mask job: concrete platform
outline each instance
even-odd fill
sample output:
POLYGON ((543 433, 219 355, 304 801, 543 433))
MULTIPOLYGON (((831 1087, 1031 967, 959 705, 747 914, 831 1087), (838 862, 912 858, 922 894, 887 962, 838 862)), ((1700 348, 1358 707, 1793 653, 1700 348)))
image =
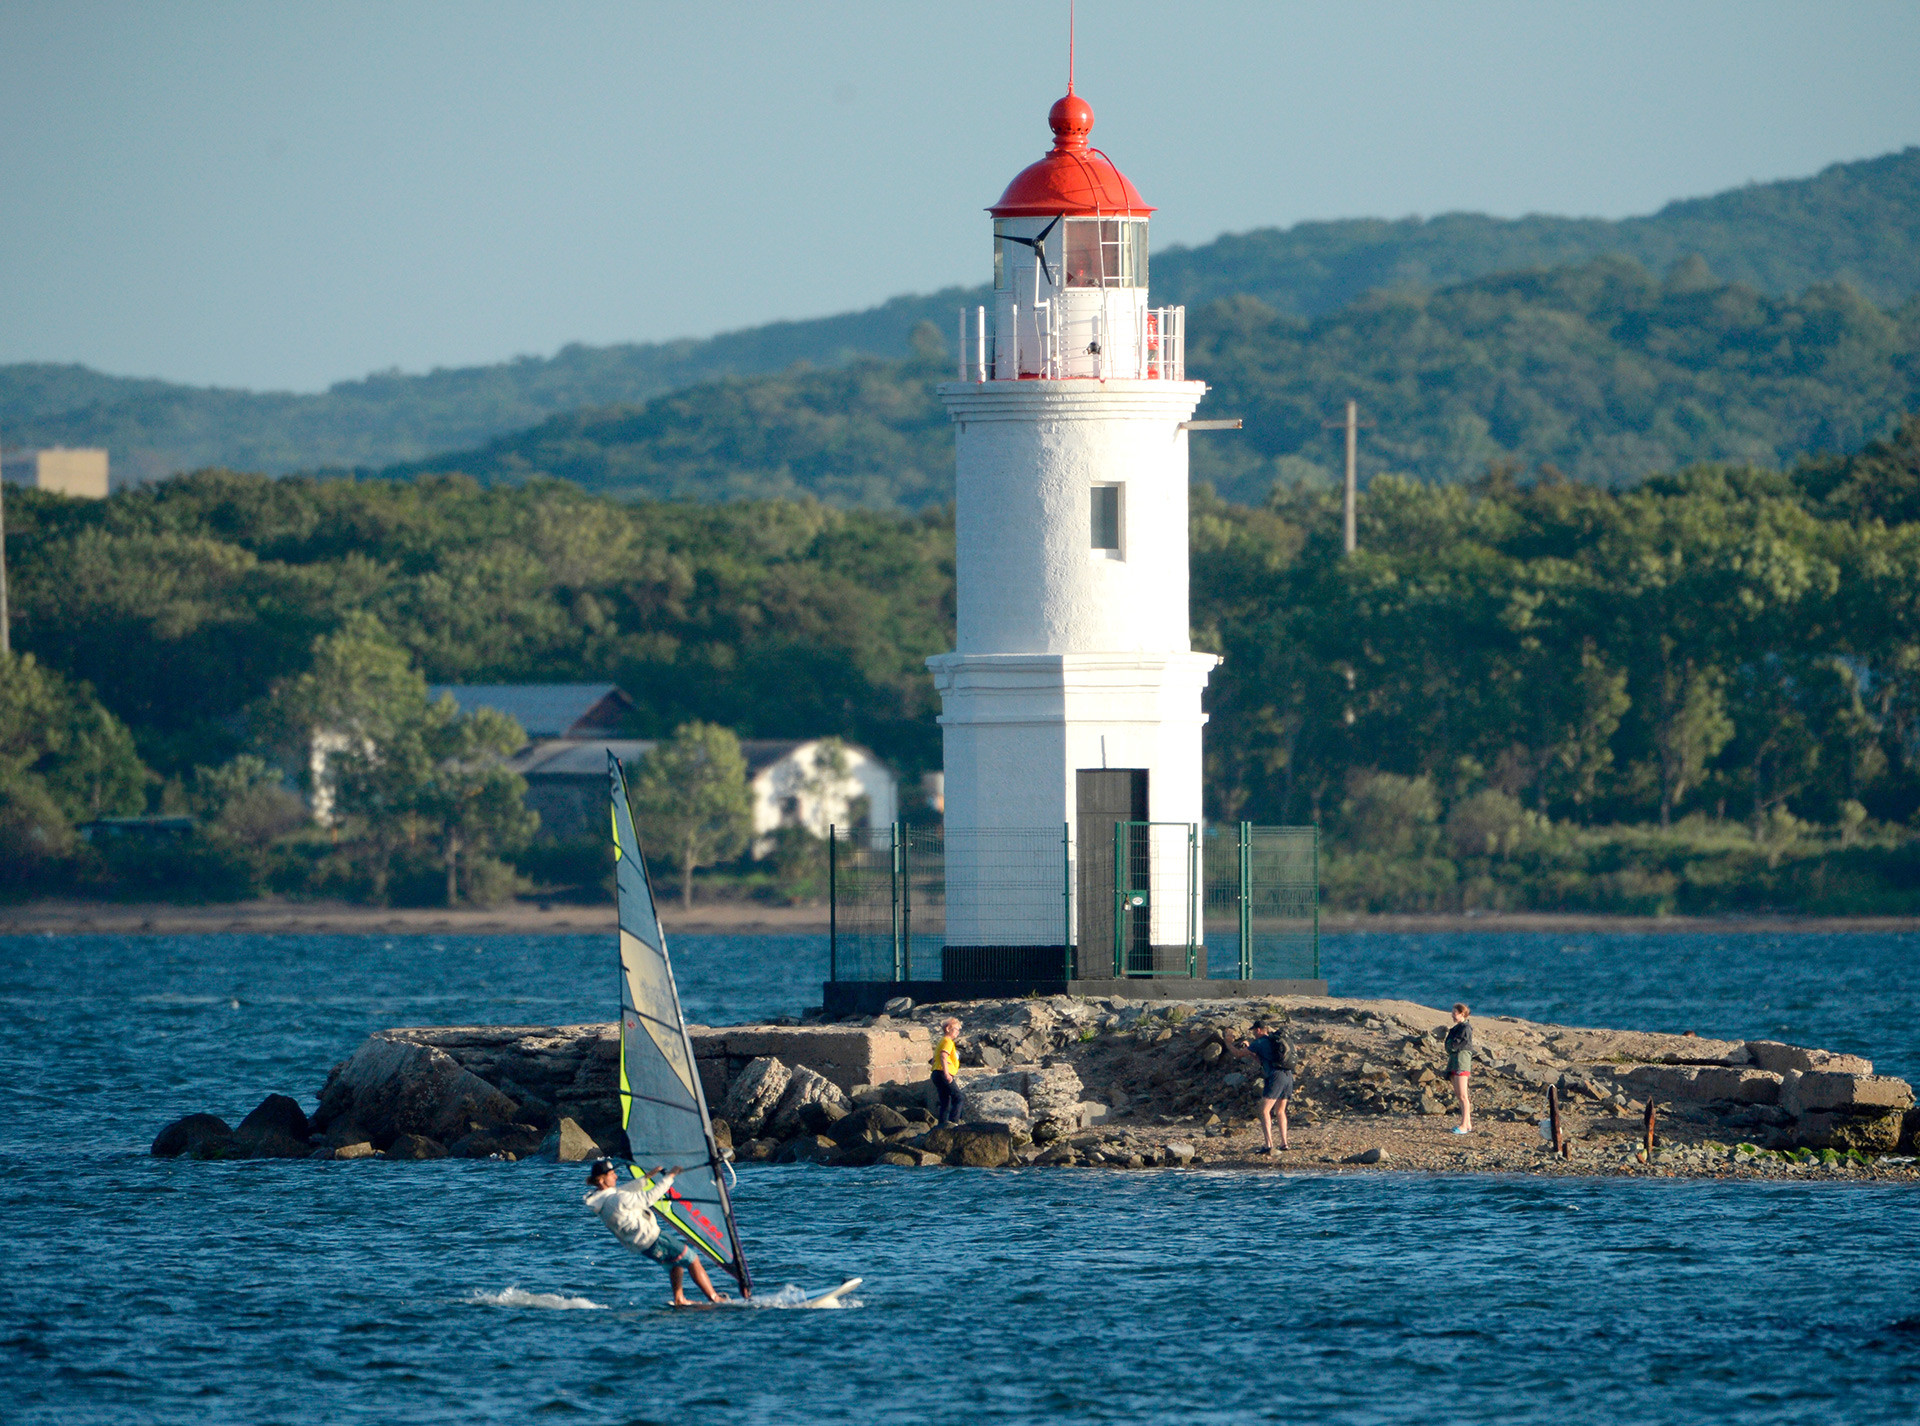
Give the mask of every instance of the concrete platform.
POLYGON ((1169 977, 1124 979, 1044 979, 993 981, 908 981, 904 982, 832 981, 823 986, 823 1010, 828 1017, 879 1014, 887 1000, 906 995, 917 1004, 1059 995, 1090 998, 1122 997, 1139 1000, 1190 1000, 1329 995, 1327 980, 1252 980, 1169 977))

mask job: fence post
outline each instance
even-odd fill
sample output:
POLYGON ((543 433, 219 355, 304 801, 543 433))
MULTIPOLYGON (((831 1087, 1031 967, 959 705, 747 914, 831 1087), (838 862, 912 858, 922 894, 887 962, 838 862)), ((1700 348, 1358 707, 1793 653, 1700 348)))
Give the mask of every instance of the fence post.
POLYGON ((1062 967, 1063 979, 1069 982, 1074 978, 1073 955, 1072 914, 1071 822, 1063 822, 1062 853, 1063 936, 1062 949, 1063 956, 1062 967))
POLYGON ((912 860, 911 827, 903 821, 898 824, 902 871, 901 962, 902 974, 897 978, 903 981, 912 980, 912 936, 911 927, 912 905, 912 860))
POLYGON ((890 838, 890 929, 893 953, 893 979, 896 983, 903 978, 902 949, 900 937, 900 825, 897 821, 889 824, 890 838))
POLYGON ((1188 824, 1188 848, 1187 883, 1185 891, 1186 908, 1187 974, 1189 979, 1196 977, 1200 925, 1198 914, 1200 886, 1199 822, 1188 824))
POLYGON ((1129 877, 1125 874, 1129 839, 1129 823, 1117 820, 1114 827, 1113 867, 1113 930, 1112 955, 1115 979, 1124 978, 1123 957, 1125 908, 1129 877))
POLYGON ((836 828, 829 824, 829 903, 830 981, 837 981, 837 861, 836 828))
POLYGON ((1320 976, 1320 958, 1318 881, 1318 827, 1317 823, 1312 827, 1313 901, 1314 910, 1313 919, 1313 979, 1318 980, 1320 976))
POLYGON ((1238 957, 1239 979, 1252 980, 1251 915, 1251 866, 1250 849, 1252 824, 1246 820, 1238 824, 1237 868, 1238 890, 1237 908, 1239 944, 1238 957))

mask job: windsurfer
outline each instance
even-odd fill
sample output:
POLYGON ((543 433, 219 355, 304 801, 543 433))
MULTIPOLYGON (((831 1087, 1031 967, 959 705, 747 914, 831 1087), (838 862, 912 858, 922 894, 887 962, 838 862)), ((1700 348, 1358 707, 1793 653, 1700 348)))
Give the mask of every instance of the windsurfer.
POLYGON ((668 1268, 671 1281, 673 1306, 693 1306, 684 1293, 683 1274, 689 1272, 710 1303, 723 1300, 694 1251, 660 1225, 652 1207, 668 1196, 678 1169, 654 1168, 646 1178, 621 1186, 613 1161, 602 1158, 590 1165, 588 1182, 594 1190, 583 1199, 622 1243, 668 1268))

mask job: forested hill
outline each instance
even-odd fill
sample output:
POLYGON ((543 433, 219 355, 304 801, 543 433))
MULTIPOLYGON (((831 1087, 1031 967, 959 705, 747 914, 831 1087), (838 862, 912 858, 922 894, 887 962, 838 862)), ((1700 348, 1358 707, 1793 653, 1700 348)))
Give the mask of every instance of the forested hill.
MULTIPOLYGON (((1780 466, 1805 455, 1853 449, 1889 431, 1903 411, 1920 406, 1920 298, 1889 315, 1841 286, 1775 299, 1682 263, 1664 280, 1621 258, 1544 272, 1488 277, 1433 293, 1375 294, 1329 316, 1301 319, 1246 297, 1214 303, 1192 315, 1189 370, 1215 386, 1202 413, 1244 417, 1243 432, 1195 440, 1192 472, 1234 501, 1260 504, 1274 484, 1330 479, 1338 440, 1323 424, 1352 395, 1375 423, 1362 442, 1364 475, 1390 469, 1429 482, 1472 478, 1501 463, 1551 467, 1582 480, 1613 486, 1704 460, 1780 466)), ((932 388, 951 374, 930 327, 920 356, 709 382, 641 404, 569 413, 471 451, 389 471, 394 475, 457 471, 490 482, 551 474, 621 498, 814 496, 835 504, 922 509, 950 498, 953 436, 932 388)))
MULTIPOLYGON (((385 466, 476 445, 566 411, 632 404, 718 376, 780 371, 801 360, 832 367, 860 354, 894 360, 908 354, 908 334, 924 319, 947 331, 954 308, 979 292, 959 288, 900 298, 864 312, 763 326, 710 339, 603 347, 569 346, 553 356, 414 375, 383 372, 311 395, 222 390, 103 375, 83 367, 39 364, 0 367, 0 426, 10 443, 106 444, 120 473, 146 478, 213 464, 268 471, 385 466)), ((1698 255, 1715 275, 1781 297, 1827 282, 1846 282, 1876 306, 1895 307, 1920 290, 1920 147, 1899 153, 1832 167, 1811 178, 1762 184, 1669 205, 1656 214, 1617 222, 1537 216, 1509 220, 1457 213, 1429 219, 1320 221, 1226 237, 1194 249, 1167 248, 1155 256, 1152 277, 1157 296, 1195 306, 1234 296, 1252 296, 1284 316, 1324 317, 1374 290, 1440 287, 1497 272, 1579 263, 1603 254, 1623 254, 1662 274, 1685 256, 1698 255)))

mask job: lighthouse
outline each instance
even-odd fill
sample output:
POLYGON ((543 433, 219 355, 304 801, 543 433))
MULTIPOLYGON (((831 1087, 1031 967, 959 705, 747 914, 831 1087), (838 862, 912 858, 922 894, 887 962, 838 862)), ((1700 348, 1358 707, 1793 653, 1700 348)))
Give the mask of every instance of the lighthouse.
POLYGON ((1192 650, 1189 637, 1188 424, 1207 387, 1184 377, 1184 309, 1152 305, 1149 284, 1149 205, 1109 158, 1090 143, 1094 112, 1070 87, 1049 113, 1051 149, 1015 176, 992 208, 993 301, 962 315, 959 378, 938 388, 956 431, 956 648, 929 661, 942 702, 946 843, 945 979, 1057 978, 1064 963, 1076 978, 1191 974, 1197 922, 1193 848, 1202 818, 1202 695, 1216 656, 1192 650), (1021 836, 1067 847, 1064 878, 1011 876, 1005 862, 1021 836))

